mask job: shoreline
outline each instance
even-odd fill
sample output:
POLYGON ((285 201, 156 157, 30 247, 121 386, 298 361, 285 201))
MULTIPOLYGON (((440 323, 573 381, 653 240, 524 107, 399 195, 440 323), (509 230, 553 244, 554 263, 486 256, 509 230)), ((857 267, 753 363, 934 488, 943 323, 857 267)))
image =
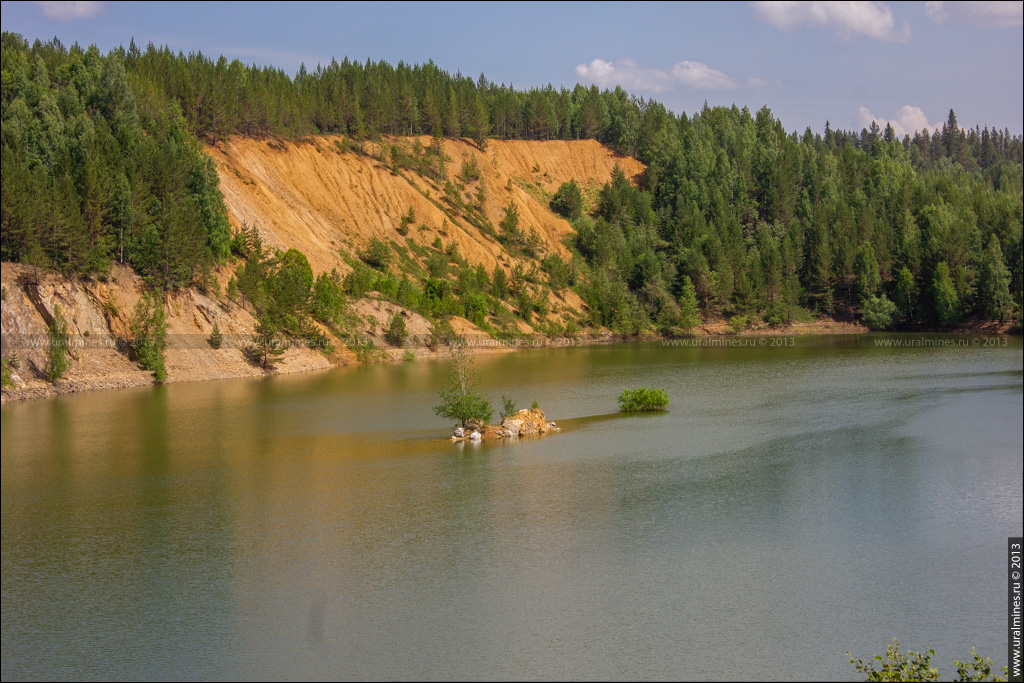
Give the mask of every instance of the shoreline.
MULTIPOLYGON (((814 336, 840 336, 868 334, 869 330, 860 324, 833 320, 820 320, 773 328, 764 326, 733 334, 724 321, 710 321, 700 326, 695 335, 676 337, 653 335, 626 337, 609 333, 568 337, 548 337, 501 339, 490 337, 467 341, 468 348, 474 356, 543 348, 554 349, 640 342, 662 342, 671 345, 678 340, 814 336)), ((334 353, 330 357, 319 354, 323 364, 304 363, 296 351, 282 359, 281 365, 270 372, 265 372, 247 362, 189 367, 169 363, 167 384, 253 377, 261 377, 331 370, 338 367, 444 359, 448 354, 444 346, 432 350, 425 346, 412 348, 375 347, 382 356, 374 360, 349 362, 351 353, 334 353), (410 350, 414 357, 406 357, 410 350)), ((68 394, 130 388, 155 385, 151 372, 139 369, 133 365, 116 371, 96 374, 77 373, 72 369, 71 376, 53 383, 39 378, 24 379, 18 376, 20 386, 4 387, 0 396, 0 404, 50 398, 68 394)), ((1000 323, 996 321, 971 321, 955 329, 929 329, 890 331, 885 333, 898 335, 931 334, 1006 336, 1019 336, 1022 330, 1013 323, 1000 323)), ((239 349, 211 350, 207 354, 242 354, 239 349)), ((74 363, 79 366, 86 364, 83 358, 74 363)))

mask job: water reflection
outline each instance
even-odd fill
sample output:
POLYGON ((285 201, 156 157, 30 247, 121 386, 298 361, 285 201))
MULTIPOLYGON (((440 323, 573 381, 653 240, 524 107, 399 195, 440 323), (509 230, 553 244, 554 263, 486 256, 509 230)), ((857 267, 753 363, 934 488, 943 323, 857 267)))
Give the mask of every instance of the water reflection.
POLYGON ((1002 609, 1004 537, 1021 531, 1022 359, 1019 346, 973 353, 969 349, 879 350, 858 340, 804 340, 790 353, 635 345, 535 351, 478 358, 477 367, 486 392, 528 405, 535 397, 563 431, 550 436, 497 442, 451 444, 432 409, 448 366, 443 362, 352 368, 328 373, 109 392, 6 406, 2 412, 4 677, 91 678, 761 678, 767 670, 788 677, 850 678, 843 652, 879 653, 893 634, 915 650, 933 646, 941 663, 965 655, 972 645, 995 659, 1005 650, 1004 634, 990 616, 1002 609), (627 417, 611 411, 623 386, 664 386, 673 400, 665 413, 627 417))

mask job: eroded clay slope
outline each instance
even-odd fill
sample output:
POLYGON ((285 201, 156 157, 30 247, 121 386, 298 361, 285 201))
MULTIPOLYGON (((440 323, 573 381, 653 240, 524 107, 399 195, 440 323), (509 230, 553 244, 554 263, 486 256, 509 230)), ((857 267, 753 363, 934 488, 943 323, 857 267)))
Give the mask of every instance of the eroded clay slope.
MULTIPOLYGON (((339 251, 352 255, 372 239, 405 241, 398 231, 401 218, 412 207, 417 218, 407 236, 425 246, 439 236, 445 244, 456 242, 462 255, 474 264, 481 263, 491 271, 497 262, 507 265, 512 262, 498 241, 472 226, 441 200, 442 186, 407 170, 399 174, 375 156, 376 147, 365 144, 366 153, 342 152, 336 138, 314 138, 299 143, 237 138, 209 151, 217 163, 221 186, 233 225, 256 225, 268 243, 282 249, 293 247, 305 252, 316 273, 336 267, 346 272, 339 251)), ((483 152, 467 140, 445 140, 449 177, 455 180, 464 159, 474 156, 486 187, 485 213, 493 225, 498 226, 511 199, 519 206, 521 230, 536 229, 545 250, 568 257, 562 241, 571 230, 569 223, 552 212, 546 204, 562 182, 572 180, 591 190, 608 181, 617 163, 629 177, 636 177, 645 170, 637 160, 619 156, 595 141, 489 141, 483 152)), ((430 144, 429 136, 418 139, 424 148, 430 144)), ((475 192, 476 182, 467 186, 475 192)))
MULTIPOLYGON (((518 260, 528 269, 537 265, 521 253, 510 255, 494 235, 478 228, 444 197, 444 184, 407 169, 392 169, 379 145, 364 144, 360 153, 335 138, 315 138, 297 143, 239 138, 208 151, 215 160, 232 225, 254 224, 268 244, 283 250, 294 247, 305 253, 316 274, 336 268, 343 274, 349 270, 344 257, 353 257, 374 238, 403 245, 407 239, 425 247, 439 239, 447 246, 454 242, 463 258, 492 270, 498 263, 508 271, 518 260), (405 235, 399 233, 401 219, 412 208, 416 219, 405 235)), ((4 355, 16 357, 15 388, 2 391, 4 400, 93 389, 151 384, 152 373, 140 370, 117 341, 130 337, 129 320, 144 291, 143 281, 128 268, 116 267, 105 280, 71 278, 5 262, 2 267, 4 355), (47 320, 59 309, 68 322, 72 352, 66 378, 54 384, 45 380, 47 320)), ((595 141, 489 141, 484 151, 464 140, 445 140, 448 177, 456 182, 463 161, 474 158, 481 179, 465 183, 463 201, 472 204, 482 182, 487 191, 481 212, 493 226, 498 226, 510 201, 518 206, 522 232, 536 231, 541 253, 569 256, 562 241, 572 231, 569 223, 548 209, 548 202, 561 183, 574 179, 590 196, 610 178, 617 164, 632 179, 645 170, 637 160, 618 156, 595 141)), ((235 266, 229 263, 219 269, 220 294, 208 295, 190 288, 163 296, 170 336, 165 358, 169 382, 264 374, 242 353, 256 324, 251 312, 222 294, 235 266), (224 348, 214 349, 207 343, 215 321, 226 338, 224 348)), ((291 347, 277 365, 276 372, 295 372, 358 362, 357 355, 332 336, 336 349, 330 356, 302 346, 291 347)), ((361 333, 381 348, 383 326, 399 307, 373 298, 350 303, 361 333)), ((427 335, 431 324, 416 313, 404 311, 411 334, 427 335)), ((583 303, 572 291, 563 290, 556 301, 563 309, 581 311, 583 303)), ((384 141, 411 150, 430 146, 430 137, 384 141)), ((478 328, 461 317, 451 321, 458 334, 483 334, 478 328)), ((528 324, 517 320, 521 332, 530 332, 528 324)), ((400 350, 389 349, 389 358, 400 357, 400 350)), ((417 349, 416 356, 433 354, 426 349, 417 349)))

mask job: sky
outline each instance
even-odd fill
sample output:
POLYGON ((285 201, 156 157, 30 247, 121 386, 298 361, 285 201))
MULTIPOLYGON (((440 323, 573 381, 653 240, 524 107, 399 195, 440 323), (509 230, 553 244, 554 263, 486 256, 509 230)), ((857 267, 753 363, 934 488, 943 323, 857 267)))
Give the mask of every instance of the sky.
POLYGON ((1016 136, 1024 132, 1024 2, 884 2, 480 3, 126 2, 2 2, 2 28, 31 40, 58 37, 64 44, 96 45, 104 52, 133 40, 142 48, 150 42, 179 51, 276 66, 293 75, 304 62, 309 71, 333 58, 415 64, 431 60, 442 69, 526 89, 551 84, 556 88, 595 83, 602 88, 619 86, 636 95, 656 99, 677 114, 711 105, 768 106, 789 131, 823 130, 827 120, 835 128, 859 130, 875 119, 883 127, 890 121, 899 135, 942 125, 952 107, 961 126, 1007 128, 1016 136))

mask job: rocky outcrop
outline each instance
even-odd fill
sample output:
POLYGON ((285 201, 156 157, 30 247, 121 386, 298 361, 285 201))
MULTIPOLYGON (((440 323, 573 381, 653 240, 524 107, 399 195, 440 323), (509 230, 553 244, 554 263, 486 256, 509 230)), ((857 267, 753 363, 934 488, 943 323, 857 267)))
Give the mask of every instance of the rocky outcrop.
POLYGON ((455 430, 451 438, 452 442, 519 438, 521 436, 537 435, 560 431, 554 422, 547 422, 544 411, 538 408, 520 410, 511 416, 504 418, 500 425, 472 426, 468 431, 460 427, 455 430))
MULTIPOLYGON (((40 271, 23 265, 4 263, 0 271, 3 287, 3 301, 0 322, 5 359, 17 358, 18 369, 12 377, 14 387, 3 387, 2 401, 98 389, 120 388, 153 384, 153 373, 139 369, 129 356, 126 339, 131 337, 130 322, 134 308, 146 289, 143 280, 129 269, 116 265, 105 279, 78 279, 40 271), (47 326, 58 309, 67 323, 69 367, 63 379, 52 383, 44 379, 47 360, 47 326)), ((246 360, 243 347, 250 342, 256 321, 250 313, 232 302, 218 301, 192 288, 165 295, 163 302, 168 326, 165 360, 169 382, 190 381, 266 374, 246 360), (216 322, 224 338, 223 346, 215 350, 207 341, 216 322)), ((295 345, 287 349, 274 371, 282 373, 331 368, 334 363, 320 351, 295 345)))

